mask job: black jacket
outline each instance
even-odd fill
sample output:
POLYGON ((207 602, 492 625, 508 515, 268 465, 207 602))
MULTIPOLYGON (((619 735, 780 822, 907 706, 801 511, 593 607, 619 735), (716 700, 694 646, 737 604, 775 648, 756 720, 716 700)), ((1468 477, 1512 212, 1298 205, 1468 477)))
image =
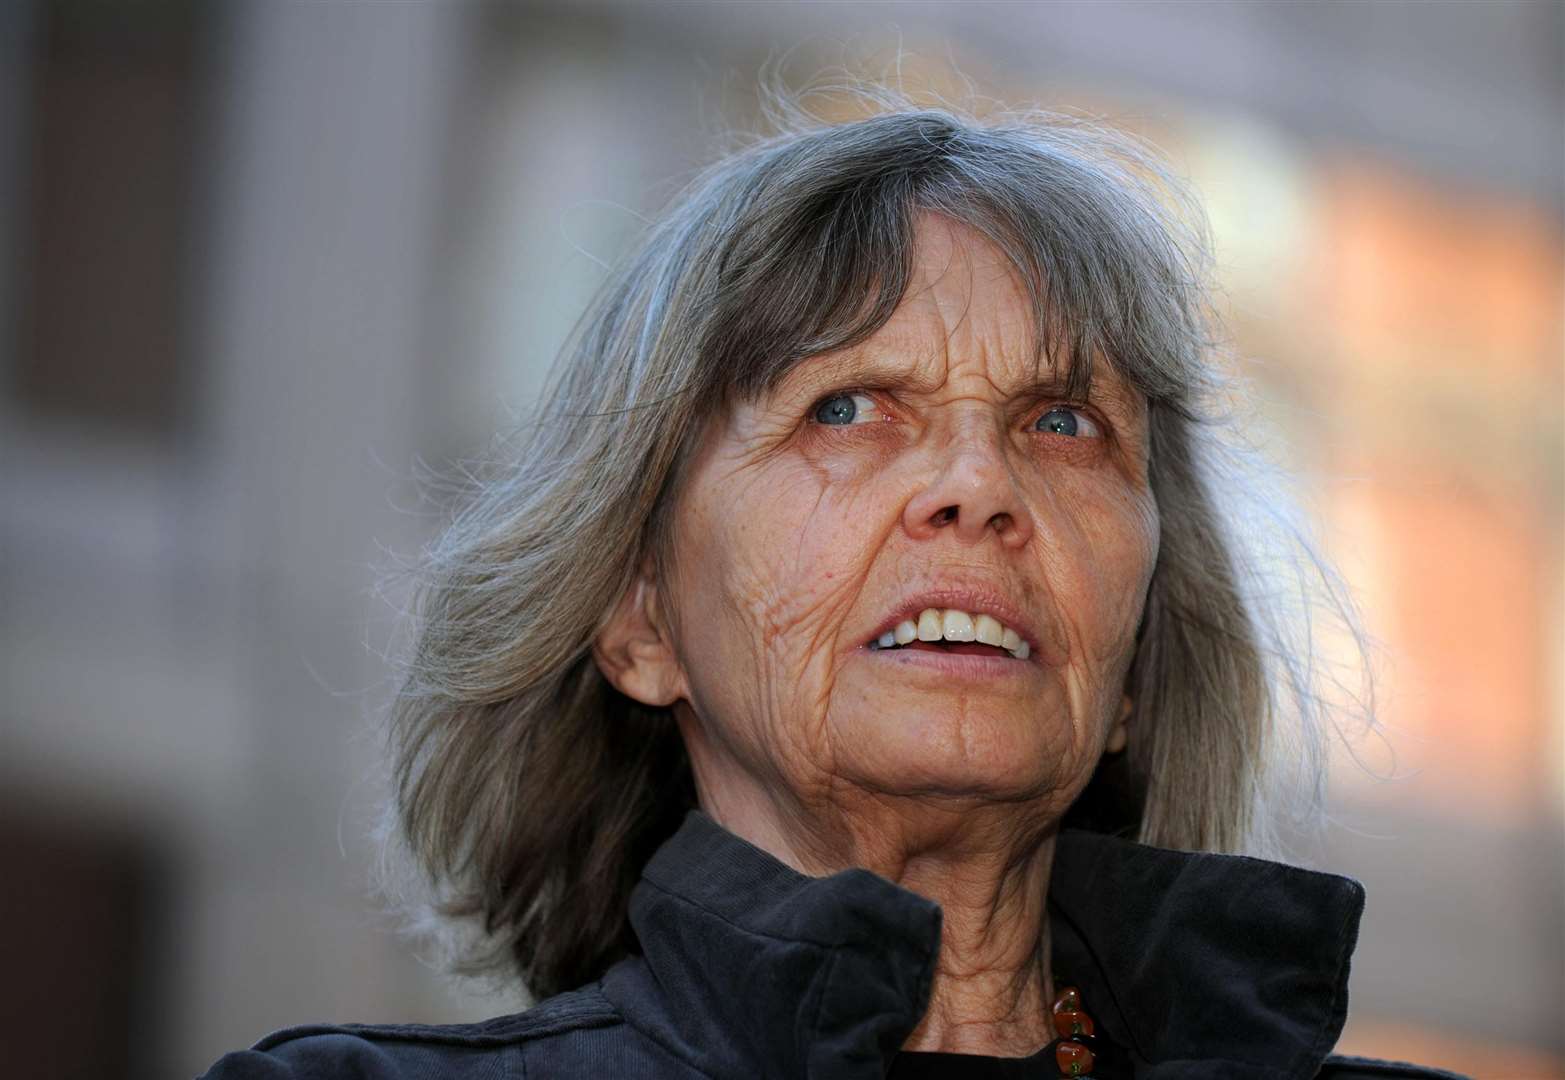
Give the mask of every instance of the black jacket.
MULTIPOLYGON (((867 870, 853 869, 823 878, 806 877, 694 810, 648 863, 632 898, 630 918, 643 951, 612 966, 600 980, 516 1014, 469 1025, 313 1025, 283 1030, 215 1063, 205 1080, 316 1080, 320 1078, 549 1080, 662 1078, 880 1080, 927 1007, 942 925, 939 906, 867 870)), ((1077 986, 1106 1043, 1094 1077, 1299 1080, 1454 1076, 1437 1070, 1329 1055, 1346 1016, 1348 968, 1365 897, 1356 881, 1251 858, 1166 851, 1092 833, 1066 830, 1058 838, 1049 896, 1054 970, 1077 986)), ((1044 1056, 1005 1064, 1004 1075, 1053 1077, 1059 1072, 1044 1056)), ((995 1059, 969 1058, 971 1075, 995 1068, 995 1059)))

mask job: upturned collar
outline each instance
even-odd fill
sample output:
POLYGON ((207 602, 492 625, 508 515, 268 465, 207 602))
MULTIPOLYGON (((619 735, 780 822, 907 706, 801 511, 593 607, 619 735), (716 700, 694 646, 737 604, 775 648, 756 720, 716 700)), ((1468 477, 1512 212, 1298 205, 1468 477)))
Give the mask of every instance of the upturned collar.
MULTIPOLYGON (((630 919, 642 950, 607 971, 602 988, 632 1024, 674 1056, 711 1077, 808 1077, 812 1080, 878 1080, 927 1009, 941 937, 940 906, 864 868, 808 877, 719 825, 701 810, 693 810, 647 863, 631 898, 630 919)), ((1064 830, 1057 837, 1048 899, 1053 967, 1081 988, 1102 1033, 1129 1052, 1137 1078, 1236 1077, 1296 1080, 1312 1077, 1338 1037, 1346 1014, 1348 968, 1364 900, 1362 887, 1350 879, 1252 858, 1163 850, 1091 832, 1064 830)))

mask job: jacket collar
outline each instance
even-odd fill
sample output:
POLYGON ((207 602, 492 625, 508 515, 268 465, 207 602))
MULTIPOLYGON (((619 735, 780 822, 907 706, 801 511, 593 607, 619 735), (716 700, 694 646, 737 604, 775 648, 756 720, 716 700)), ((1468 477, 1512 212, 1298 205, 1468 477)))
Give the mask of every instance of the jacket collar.
MULTIPOLYGON (((928 1006, 941 929, 940 906, 865 869, 851 869, 823 878, 807 877, 724 828, 700 810, 691 810, 676 833, 651 857, 631 898, 630 920, 643 952, 614 966, 604 977, 603 990, 638 1028, 684 1062, 711 1076, 750 1075, 879 1079, 928 1006)), ((1250 858, 1162 850, 1094 833, 1066 830, 1057 839, 1049 899, 1054 969, 1080 987, 1101 1032, 1129 1051, 1139 1077, 1312 1077, 1335 1042, 1345 1017, 1348 964, 1363 903, 1362 887, 1348 879, 1250 858)))
POLYGON ((1077 981, 1109 1038, 1129 1049, 1139 1077, 1313 1077, 1335 1044, 1346 1017, 1348 972, 1364 902, 1364 888, 1351 879, 1248 857, 1160 849, 1090 832, 1067 830, 1059 833, 1049 888, 1054 969, 1077 981))

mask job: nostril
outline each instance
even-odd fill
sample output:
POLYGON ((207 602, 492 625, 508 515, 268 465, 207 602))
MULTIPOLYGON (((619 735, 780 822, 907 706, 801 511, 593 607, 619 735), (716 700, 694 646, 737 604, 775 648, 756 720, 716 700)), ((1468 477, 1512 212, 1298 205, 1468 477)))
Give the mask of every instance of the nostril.
POLYGON ((957 508, 954 506, 947 506, 938 511, 932 518, 932 522, 938 526, 942 526, 955 520, 957 516, 957 508))

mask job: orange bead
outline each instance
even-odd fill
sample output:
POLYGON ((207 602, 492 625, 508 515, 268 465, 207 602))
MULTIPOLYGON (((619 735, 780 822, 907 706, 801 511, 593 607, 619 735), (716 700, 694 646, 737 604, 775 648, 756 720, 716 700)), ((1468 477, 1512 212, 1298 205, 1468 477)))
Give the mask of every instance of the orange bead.
POLYGON ((1053 1015, 1054 1026, 1058 1034, 1063 1037, 1069 1037, 1077 1035, 1093 1036, 1095 1033, 1093 1021, 1085 1012, 1078 1010, 1063 1010, 1057 1009, 1053 1015))
POLYGON ((1063 1076, 1076 1077, 1089 1073, 1094 1063, 1094 1057, 1090 1049, 1082 1043, 1070 1041, 1058 1043, 1056 1050, 1056 1062, 1063 1076))
POLYGON ((1079 1011, 1082 1007, 1079 991, 1074 987, 1066 987, 1059 990, 1053 1006, 1053 1011, 1057 1013, 1064 1011, 1079 1011))

